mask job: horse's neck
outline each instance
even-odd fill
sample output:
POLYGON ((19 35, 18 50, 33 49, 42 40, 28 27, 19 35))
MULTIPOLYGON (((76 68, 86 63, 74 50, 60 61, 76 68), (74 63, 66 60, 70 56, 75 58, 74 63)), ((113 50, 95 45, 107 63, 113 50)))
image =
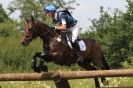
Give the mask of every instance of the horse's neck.
POLYGON ((49 44, 49 42, 53 39, 59 35, 57 34, 55 34, 57 33, 53 30, 47 25, 43 23, 41 23, 39 24, 43 26, 40 26, 41 32, 40 37, 45 44, 49 44))

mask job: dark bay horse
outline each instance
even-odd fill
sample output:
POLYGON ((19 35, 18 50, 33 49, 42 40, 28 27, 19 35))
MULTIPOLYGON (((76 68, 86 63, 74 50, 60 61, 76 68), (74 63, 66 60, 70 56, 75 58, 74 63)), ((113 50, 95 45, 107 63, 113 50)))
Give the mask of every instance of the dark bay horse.
MULTIPOLYGON (((34 20, 32 16, 31 19, 26 20, 24 34, 23 38, 21 42, 22 45, 24 46, 28 46, 31 41, 37 37, 41 37, 40 38, 43 42, 43 47, 44 51, 43 55, 42 53, 36 53, 34 54, 32 62, 33 60, 32 68, 36 71, 35 69, 36 65, 36 57, 42 58, 40 60, 41 67, 43 63, 43 61, 47 62, 51 62, 52 61, 57 64, 62 65, 70 66, 72 64, 76 63, 80 66, 87 70, 93 70, 100 69, 102 70, 107 69, 105 70, 109 69, 109 67, 103 55, 100 44, 98 43, 93 39, 83 39, 86 45, 86 51, 81 52, 82 58, 83 56, 83 61, 78 63, 77 62, 77 55, 73 49, 71 49, 61 36, 61 32, 56 31, 56 30, 51 28, 51 27, 44 23, 40 21, 34 20)), ((98 88, 99 86, 98 78, 93 78, 95 79, 95 83, 97 87, 98 88)), ((101 80, 105 85, 107 82, 105 78, 101 78, 101 80)))

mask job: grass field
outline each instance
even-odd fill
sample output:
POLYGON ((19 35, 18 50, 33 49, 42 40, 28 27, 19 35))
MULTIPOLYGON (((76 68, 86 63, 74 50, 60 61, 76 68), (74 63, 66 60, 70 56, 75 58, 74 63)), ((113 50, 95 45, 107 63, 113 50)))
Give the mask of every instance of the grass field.
MULTIPOLYGON (((24 81, 26 82, 22 81, 17 82, 19 81, 10 81, 8 82, 0 82, 0 84, 1 88, 56 88, 53 81, 24 81)), ((126 77, 122 78, 121 77, 117 78, 107 78, 109 81, 110 85, 105 87, 119 87, 121 88, 125 86, 133 86, 133 78, 124 78, 126 77)), ((69 80, 69 81, 71 88, 95 88, 93 79, 80 79, 76 80, 69 80)), ((102 83, 101 86, 103 86, 102 83)))
MULTIPOLYGON (((22 47, 20 44, 20 39, 15 37, 5 38, 1 38, 0 36, 0 46, 1 44, 2 48, 0 48, 0 73, 2 73, 7 72, 5 73, 12 72, 32 72, 32 69, 30 68, 31 64, 31 60, 34 53, 42 51, 41 45, 42 47, 42 45, 40 40, 34 41, 30 45, 30 46, 26 48, 27 47, 22 47), (35 44, 33 43, 36 42, 35 44)), ((24 81, 26 82, 22 81, 19 82, 15 81, 16 82, 12 81, 8 82, 0 82, 0 84, 1 88, 55 88, 54 82, 52 81, 24 81)), ((122 86, 133 86, 133 77, 131 78, 123 78, 119 77, 121 78, 108 78, 110 84, 109 87, 118 87, 122 88, 122 86)), ((76 80, 69 80, 71 87, 72 88, 95 88, 93 79, 80 79, 76 80)), ((70 67, 59 66, 53 63, 48 63, 48 67, 49 71, 69 71, 84 70, 77 65, 74 65, 70 67)), ((102 84, 101 85, 102 87, 102 84)))

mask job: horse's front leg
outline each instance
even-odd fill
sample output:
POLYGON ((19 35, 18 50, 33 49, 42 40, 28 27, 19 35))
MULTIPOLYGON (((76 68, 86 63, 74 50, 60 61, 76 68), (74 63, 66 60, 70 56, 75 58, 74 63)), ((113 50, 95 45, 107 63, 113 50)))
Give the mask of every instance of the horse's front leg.
POLYGON ((48 72, 48 68, 46 64, 44 63, 47 63, 43 60, 46 59, 41 57, 45 57, 43 55, 45 54, 41 54, 41 56, 39 58, 39 63, 37 67, 41 70, 40 71, 48 72))
POLYGON ((36 67, 37 61, 37 57, 38 57, 42 54, 40 52, 36 52, 33 56, 31 66, 32 69, 36 68, 37 66, 36 67))
POLYGON ((43 52, 43 54, 39 52, 36 52, 33 57, 32 61, 32 65, 31 68, 36 72, 46 71, 44 72, 48 71, 48 69, 46 65, 44 65, 44 60, 45 54, 43 52))

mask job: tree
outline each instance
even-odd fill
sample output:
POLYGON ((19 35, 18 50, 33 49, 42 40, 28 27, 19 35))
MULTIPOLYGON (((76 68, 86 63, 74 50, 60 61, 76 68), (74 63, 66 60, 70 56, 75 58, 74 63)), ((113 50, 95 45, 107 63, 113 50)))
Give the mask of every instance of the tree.
POLYGON ((12 0, 12 1, 9 6, 8 8, 10 11, 10 13, 12 13, 17 10, 19 10, 21 12, 20 19, 20 25, 18 26, 21 26, 20 29, 21 27, 22 29, 22 24, 25 18, 28 18, 32 15, 37 19, 41 20, 48 24, 52 24, 50 22, 51 19, 46 16, 46 14, 44 14, 44 6, 45 6, 49 3, 54 3, 59 7, 65 7, 69 9, 73 9, 74 8, 70 7, 70 3, 71 4, 75 2, 75 0, 71 0, 66 2, 67 1, 61 0, 12 0))
POLYGON ((2 4, 0 4, 0 23, 2 23, 6 20, 9 19, 8 16, 4 10, 2 6, 2 4))
POLYGON ((109 11, 104 11, 104 9, 102 6, 100 11, 101 15, 99 19, 95 19, 91 20, 91 21, 93 25, 90 27, 93 29, 91 33, 90 32, 90 37, 92 37, 98 40, 102 45, 102 47, 105 53, 105 55, 108 61, 113 68, 117 68, 122 67, 125 62, 129 64, 132 64, 133 62, 132 57, 133 59, 133 46, 132 48, 133 42, 133 1, 131 0, 127 0, 128 3, 127 10, 125 13, 119 10, 120 9, 115 9, 115 10, 112 16, 107 12, 109 11))
POLYGON ((12 35, 13 34, 12 30, 13 32, 14 25, 13 21, 9 18, 6 12, 3 8, 1 4, 0 5, 0 37, 6 37, 12 35), (8 26, 7 27, 7 25, 8 25, 8 26), (11 28, 12 28, 12 29, 11 30, 11 28))

